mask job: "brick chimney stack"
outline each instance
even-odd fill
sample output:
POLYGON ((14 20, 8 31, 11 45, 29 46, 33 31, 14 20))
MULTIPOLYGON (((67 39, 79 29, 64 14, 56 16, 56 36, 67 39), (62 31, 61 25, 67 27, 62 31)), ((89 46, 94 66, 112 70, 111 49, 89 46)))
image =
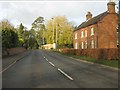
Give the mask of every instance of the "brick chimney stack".
POLYGON ((86 21, 92 18, 92 16, 91 12, 87 12, 86 19, 86 21))
POLYGON ((110 0, 107 5, 108 7, 108 13, 115 13, 115 4, 114 0, 110 0))

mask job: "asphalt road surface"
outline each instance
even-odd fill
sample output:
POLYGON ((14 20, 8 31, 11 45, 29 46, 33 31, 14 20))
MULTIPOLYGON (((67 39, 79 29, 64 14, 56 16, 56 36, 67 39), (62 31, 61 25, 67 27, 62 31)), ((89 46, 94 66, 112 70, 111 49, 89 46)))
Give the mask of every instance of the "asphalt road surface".
POLYGON ((118 88, 118 70, 116 70, 98 65, 94 64, 85 63, 62 55, 61 54, 49 51, 39 50, 34 50, 30 52, 30 54, 20 60, 12 65, 12 66, 3 72, 2 73, 2 84, 3 88, 118 88))

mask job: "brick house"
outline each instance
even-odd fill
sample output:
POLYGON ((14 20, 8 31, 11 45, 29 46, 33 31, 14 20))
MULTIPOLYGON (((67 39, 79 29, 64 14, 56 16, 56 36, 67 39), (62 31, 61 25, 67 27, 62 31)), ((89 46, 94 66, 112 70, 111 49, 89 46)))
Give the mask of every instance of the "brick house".
POLYGON ((73 32, 73 45, 75 49, 79 49, 94 48, 117 48, 117 42, 118 38, 117 33, 118 16, 116 12, 115 11, 115 2, 109 1, 111 2, 108 2, 107 6, 108 10, 92 18, 92 16, 91 12, 88 12, 86 16, 86 21, 79 25, 73 32))

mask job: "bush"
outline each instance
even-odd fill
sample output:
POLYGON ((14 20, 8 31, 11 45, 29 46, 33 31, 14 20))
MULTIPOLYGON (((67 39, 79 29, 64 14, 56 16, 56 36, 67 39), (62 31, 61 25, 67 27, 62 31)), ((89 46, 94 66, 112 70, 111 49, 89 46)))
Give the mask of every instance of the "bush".
POLYGON ((2 46, 3 50, 5 48, 11 48, 19 46, 18 45, 18 41, 19 43, 18 38, 17 32, 16 34, 13 30, 6 28, 7 29, 3 29, 2 32, 2 46))

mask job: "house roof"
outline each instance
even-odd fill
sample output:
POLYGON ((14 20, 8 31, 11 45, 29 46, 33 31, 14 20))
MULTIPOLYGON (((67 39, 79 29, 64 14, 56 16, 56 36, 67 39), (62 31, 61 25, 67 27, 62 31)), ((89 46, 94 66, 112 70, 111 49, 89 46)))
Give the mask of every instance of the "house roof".
POLYGON ((103 13, 102 13, 97 16, 94 17, 89 20, 84 22, 77 27, 74 31, 76 31, 82 28, 86 27, 90 25, 92 25, 96 23, 102 19, 103 17, 107 15, 107 11, 103 13))

